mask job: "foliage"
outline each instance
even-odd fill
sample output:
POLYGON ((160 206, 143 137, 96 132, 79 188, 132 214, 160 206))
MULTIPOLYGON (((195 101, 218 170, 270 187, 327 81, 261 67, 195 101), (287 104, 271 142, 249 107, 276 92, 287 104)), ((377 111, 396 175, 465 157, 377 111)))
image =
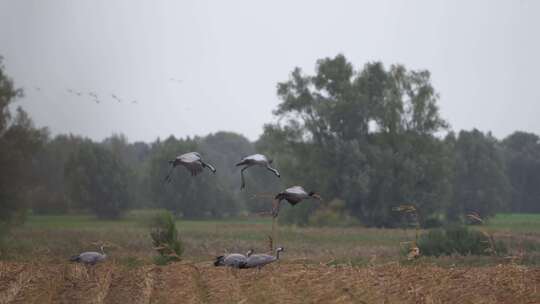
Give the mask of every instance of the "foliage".
POLYGON ((342 55, 317 60, 314 75, 304 74, 300 68, 293 69, 289 79, 277 84, 277 94, 281 101, 275 110, 276 122, 264 125, 264 132, 257 141, 251 142, 242 135, 230 132, 219 132, 202 137, 182 138, 172 136, 149 143, 131 142, 122 134, 114 134, 100 142, 73 135, 58 135, 50 138, 46 129, 37 130, 24 110, 10 106, 22 95, 0 65, 0 202, 0 224, 7 226, 23 221, 28 208, 39 214, 55 214, 89 209, 101 217, 117 217, 128 208, 164 208, 186 219, 233 217, 241 214, 267 212, 273 195, 289 186, 299 185, 322 194, 328 200, 323 202, 308 200, 293 207, 284 204, 279 222, 301 225, 342 225, 348 221, 376 227, 400 227, 404 219, 391 208, 400 205, 415 205, 418 211, 416 224, 425 227, 440 226, 443 221, 462 222, 471 211, 486 219, 500 211, 539 212, 540 182, 540 136, 518 131, 501 141, 486 133, 477 130, 446 133, 449 127, 439 114, 437 93, 431 82, 430 72, 423 70, 410 70, 399 64, 387 66, 374 61, 357 68, 342 55), (169 169, 168 160, 190 151, 200 151, 204 159, 218 168, 216 175, 207 172, 192 178, 182 166, 175 169, 172 184, 163 184, 163 178, 169 169), (240 168, 233 166, 242 157, 256 152, 265 154, 274 160, 273 165, 283 174, 280 180, 263 168, 253 167, 246 171, 247 191, 239 191, 240 168), (339 208, 333 205, 339 200, 339 208))
POLYGON ((150 234, 155 249, 159 254, 156 260, 156 264, 160 265, 164 261, 170 261, 179 260, 183 252, 183 245, 181 241, 178 237, 178 233, 176 228, 175 221, 173 214, 167 211, 165 211, 155 216, 151 224, 151 230, 150 234))
POLYGON ((510 200, 510 206, 511 211, 520 213, 527 212, 540 212, 540 204, 537 203, 540 196, 540 168, 540 137, 535 134, 523 132, 514 132, 502 141, 506 167, 506 174, 511 185, 510 200))
POLYGON ((429 256, 435 256, 459 254, 460 255, 500 255, 507 252, 506 246, 503 242, 494 240, 491 236, 484 232, 469 229, 465 226, 452 226, 444 228, 431 230, 421 235, 417 243, 422 255, 429 256))
MULTIPOLYGON (((398 216, 391 211, 391 207, 403 203, 413 203, 418 206, 423 218, 438 211, 448 202, 451 186, 449 177, 450 165, 448 153, 444 144, 434 136, 447 127, 446 122, 439 117, 437 103, 438 96, 430 82, 430 74, 426 71, 409 71, 400 65, 392 65, 388 70, 379 62, 367 64, 357 72, 342 54, 332 58, 325 58, 317 62, 315 76, 304 75, 299 68, 294 69, 289 80, 278 85, 278 95, 282 101, 274 113, 279 119, 279 123, 266 125, 258 144, 266 151, 273 154, 284 165, 283 176, 288 183, 301 183, 307 188, 316 189, 327 197, 344 199, 348 213, 370 226, 394 226, 398 216)), ((315 212, 314 208, 304 207, 298 211, 315 212)), ((307 220, 309 214, 300 217, 307 220)))
POLYGON ((489 134, 484 134, 476 129, 471 131, 461 131, 457 139, 454 144, 455 154, 455 164, 453 188, 453 201, 447 210, 447 217, 451 220, 456 220, 465 215, 473 212, 483 218, 491 216, 497 212, 504 211, 508 200, 509 190, 509 183, 505 173, 504 161, 502 153, 497 144, 497 141, 489 134))
POLYGON ((24 110, 18 106, 14 116, 9 106, 18 98, 22 96, 22 90, 16 89, 12 81, 6 73, 0 55, 0 231, 0 238, 6 235, 10 227, 23 222, 29 198, 26 194, 36 186, 33 170, 37 154, 42 147, 43 142, 47 135, 47 131, 36 129, 32 121, 24 110))
POLYGON ((108 150, 101 146, 90 142, 85 142, 79 146, 77 150, 70 157, 65 166, 65 177, 67 181, 67 188, 68 196, 75 205, 84 210, 87 209, 93 211, 99 218, 116 218, 120 216, 122 212, 128 208, 130 204, 130 195, 127 184, 129 173, 129 169, 121 160, 108 150))

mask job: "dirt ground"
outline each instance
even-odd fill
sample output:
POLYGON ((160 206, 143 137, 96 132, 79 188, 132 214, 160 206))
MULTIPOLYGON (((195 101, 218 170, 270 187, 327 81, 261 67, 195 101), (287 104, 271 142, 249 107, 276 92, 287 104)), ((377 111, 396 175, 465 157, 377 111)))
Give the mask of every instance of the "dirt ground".
POLYGON ((349 266, 328 266, 319 264, 285 263, 270 265, 260 271, 254 270, 235 270, 215 267, 208 262, 192 264, 184 262, 163 266, 146 265, 130 268, 110 261, 93 267, 76 264, 49 264, 10 262, 0 262, 0 303, 123 303, 127 304, 150 303, 540 303, 540 268, 529 268, 513 264, 484 267, 469 267, 445 268, 428 265, 410 265, 404 266, 394 263, 376 266, 353 267, 349 266))

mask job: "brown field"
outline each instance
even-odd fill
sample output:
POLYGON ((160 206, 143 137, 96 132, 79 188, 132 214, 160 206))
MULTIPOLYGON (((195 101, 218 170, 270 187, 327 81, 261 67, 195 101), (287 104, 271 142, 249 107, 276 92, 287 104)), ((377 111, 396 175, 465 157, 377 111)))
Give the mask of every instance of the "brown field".
POLYGON ((108 262, 92 267, 69 263, 49 264, 14 262, 0 262, 0 303, 171 303, 540 303, 540 269, 511 264, 485 267, 466 267, 444 268, 432 265, 402 265, 395 263, 372 266, 329 266, 322 264, 304 264, 300 262, 285 262, 267 267, 262 270, 235 270, 213 267, 209 262, 191 263, 182 262, 164 266, 146 265, 138 267, 127 267, 112 262, 108 262))
POLYGON ((265 220, 211 221, 178 221, 177 226, 185 246, 183 261, 163 266, 153 265, 154 253, 148 234, 148 228, 140 220, 127 218, 121 221, 98 221, 90 217, 74 216, 56 217, 33 217, 23 226, 14 230, 6 244, 3 260, 0 260, 0 304, 13 303, 120 303, 125 304, 148 303, 513 303, 540 303, 540 271, 537 241, 540 237, 540 217, 518 216, 500 217, 484 228, 494 233, 496 238, 506 240, 511 246, 507 257, 450 256, 437 258, 423 257, 411 262, 400 255, 400 243, 414 238, 414 231, 355 227, 341 228, 322 228, 280 227, 278 243, 286 248, 281 260, 260 270, 233 270, 212 266, 213 257, 224 252, 243 252, 252 247, 258 252, 266 251, 270 222, 265 220), (107 251, 109 257, 106 262, 92 267, 66 262, 70 256, 85 250, 96 250, 99 240, 113 244, 107 251))

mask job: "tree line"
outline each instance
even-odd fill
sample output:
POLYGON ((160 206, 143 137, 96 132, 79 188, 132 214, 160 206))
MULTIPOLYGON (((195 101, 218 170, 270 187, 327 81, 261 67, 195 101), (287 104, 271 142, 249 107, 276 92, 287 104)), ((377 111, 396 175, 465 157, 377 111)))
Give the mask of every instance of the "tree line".
POLYGON ((277 85, 277 94, 281 101, 274 113, 278 122, 266 124, 262 135, 254 143, 233 132, 219 132, 205 136, 179 138, 172 136, 150 142, 129 142, 125 136, 116 134, 99 142, 73 134, 51 136, 46 128, 37 129, 24 111, 10 105, 23 95, 0 66, 0 223, 5 226, 21 220, 29 212, 40 214, 78 212, 91 212, 102 218, 115 218, 133 208, 165 208, 185 219, 230 217, 269 211, 271 195, 291 185, 301 185, 324 195, 324 202, 307 202, 284 210, 281 220, 295 224, 356 222, 369 226, 397 227, 404 218, 393 208, 400 205, 415 205, 421 225, 427 226, 446 221, 463 221, 470 212, 487 218, 498 212, 540 212, 540 138, 536 134, 518 131, 501 140, 478 130, 454 132, 439 113, 437 92, 431 84, 430 73, 424 70, 409 70, 400 64, 386 67, 381 62, 371 62, 357 69, 342 55, 317 61, 314 75, 308 75, 298 68, 294 69, 287 80, 277 85), (170 184, 162 182, 170 166, 167 161, 187 151, 198 151, 218 169, 217 175, 203 174, 193 178, 182 168, 177 169, 170 184), (262 169, 246 172, 247 191, 240 191, 239 169, 233 166, 242 157, 256 152, 270 156, 283 176, 279 180, 262 169))

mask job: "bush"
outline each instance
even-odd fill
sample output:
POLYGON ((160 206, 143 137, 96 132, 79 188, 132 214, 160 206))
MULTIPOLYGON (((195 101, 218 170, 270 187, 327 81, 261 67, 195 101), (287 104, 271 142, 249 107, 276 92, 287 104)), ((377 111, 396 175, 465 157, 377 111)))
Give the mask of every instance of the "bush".
POLYGON ((431 256, 436 256, 456 254, 465 255, 499 255, 508 252, 505 244, 500 241, 496 241, 489 235, 480 231, 474 230, 470 230, 466 227, 462 226, 454 226, 441 229, 435 229, 421 235, 417 244, 422 255, 431 256))
POLYGON ((183 245, 181 241, 178 237, 178 233, 176 229, 174 216, 169 211, 164 211, 153 218, 151 225, 151 231, 150 233, 154 247, 160 256, 155 258, 155 261, 160 261, 159 265, 165 264, 171 261, 179 261, 183 251, 183 245))

